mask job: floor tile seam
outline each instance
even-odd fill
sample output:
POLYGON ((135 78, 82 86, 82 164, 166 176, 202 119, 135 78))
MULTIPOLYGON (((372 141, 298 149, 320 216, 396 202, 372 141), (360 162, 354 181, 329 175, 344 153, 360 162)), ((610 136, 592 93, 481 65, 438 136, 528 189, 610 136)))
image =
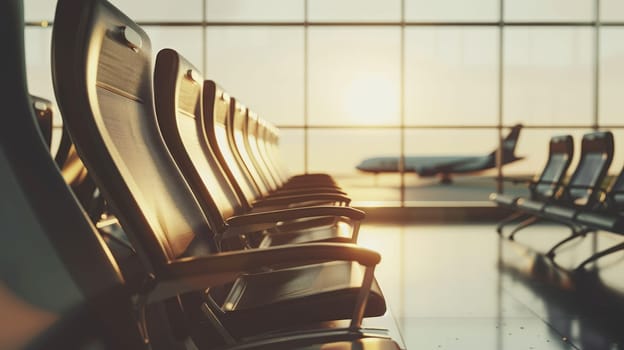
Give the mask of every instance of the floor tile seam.
POLYGON ((567 337, 568 341, 565 342, 574 348, 578 350, 582 350, 577 344, 573 343, 572 339, 569 338, 569 335, 563 334, 551 323, 547 320, 542 317, 532 308, 517 297, 509 290, 505 287, 501 287, 504 293, 508 295, 517 302, 525 307, 531 313, 538 319, 545 323, 549 328, 559 335, 562 339, 567 337))

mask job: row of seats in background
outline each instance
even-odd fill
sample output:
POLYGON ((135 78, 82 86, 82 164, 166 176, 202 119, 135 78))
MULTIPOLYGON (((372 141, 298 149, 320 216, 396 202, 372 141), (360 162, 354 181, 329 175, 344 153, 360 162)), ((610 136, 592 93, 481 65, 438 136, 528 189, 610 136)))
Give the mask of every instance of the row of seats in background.
MULTIPOLYGON (((513 223, 517 223, 507 236, 511 241, 522 230, 538 222, 545 221, 555 222, 568 226, 571 230, 571 234, 551 247, 544 255, 554 261, 558 249, 570 242, 593 232, 603 230, 624 235, 624 168, 609 182, 607 175, 613 159, 614 151, 614 135, 608 131, 586 133, 582 138, 581 151, 576 168, 566 182, 566 174, 573 158, 574 145, 572 136, 567 135, 552 137, 549 144, 547 163, 536 179, 528 182, 530 193, 528 198, 495 193, 489 197, 500 206, 512 209, 513 213, 499 224, 496 231, 502 235, 505 227, 513 223)), ((624 249, 624 242, 589 256, 575 268, 579 271, 602 257, 624 249)))
POLYGON ((199 71, 172 49, 161 50, 152 72, 150 39, 138 25, 105 0, 59 0, 54 22, 52 58, 55 93, 64 124, 61 144, 54 160, 50 155, 51 102, 27 95, 24 66, 22 1, 10 0, 2 3, 2 44, 12 53, 3 68, 2 104, 6 107, 2 129, 3 223, 8 233, 2 235, 3 258, 20 274, 19 283, 3 268, 2 280, 11 293, 48 313, 55 313, 60 320, 30 345, 43 348, 74 348, 96 343, 111 348, 197 349, 228 348, 331 348, 396 349, 403 343, 386 329, 367 329, 364 318, 381 316, 394 327, 387 315, 385 300, 373 274, 381 255, 357 245, 357 235, 364 213, 348 206, 349 199, 328 174, 285 175, 277 154, 278 130, 228 95, 215 82, 204 81, 199 71), (52 285, 41 274, 56 276, 52 285), (37 125, 32 106, 40 117, 37 125), (33 246, 42 248, 29 254, 33 246))

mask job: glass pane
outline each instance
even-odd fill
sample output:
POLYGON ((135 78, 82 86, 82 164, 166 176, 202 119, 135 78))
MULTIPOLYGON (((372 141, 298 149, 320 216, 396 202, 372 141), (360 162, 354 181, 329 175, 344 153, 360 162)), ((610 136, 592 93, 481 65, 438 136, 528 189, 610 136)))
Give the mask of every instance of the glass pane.
POLYGON ((601 21, 624 21, 624 1, 620 0, 600 0, 600 17, 601 21))
POLYGON ((206 20, 220 22, 225 21, 253 21, 251 22, 259 21, 263 22, 268 21, 304 21, 304 4, 303 0, 265 0, 261 1, 255 0, 230 0, 226 1, 218 0, 207 0, 206 5, 206 20))
POLYGON ((183 22, 187 21, 198 22, 202 21, 202 13, 203 9, 202 0, 180 0, 176 1, 166 0, 153 0, 147 1, 125 0, 109 0, 113 4, 135 21, 153 21, 176 22, 183 22))
POLYGON ((342 0, 338 1, 332 0, 314 0, 308 2, 308 20, 313 21, 325 22, 342 21, 400 21, 401 17, 401 4, 400 0, 342 0))
POLYGON ((599 123, 605 125, 624 125, 624 99, 622 99, 622 92, 624 89, 624 28, 611 28, 601 28, 600 53, 600 96, 599 100, 600 106, 600 116, 599 123))
MULTIPOLYGON (((51 66, 51 42, 52 28, 28 27, 25 30, 25 44, 26 66, 27 78, 29 93, 49 100, 55 103, 55 95, 52 81, 51 66)), ((53 116, 54 120, 54 125, 60 126, 62 123, 59 113, 58 108, 55 108, 53 116)))
POLYGON ((504 17, 506 21, 590 21, 594 19, 594 12, 595 0, 505 0, 504 11, 504 17))
POLYGON ((405 161, 406 173, 405 177, 406 191, 405 195, 406 205, 413 205, 425 201, 428 206, 435 202, 448 203, 458 201, 488 201, 488 195, 496 189, 495 177, 497 173, 491 162, 492 157, 491 153, 497 149, 497 129, 437 129, 421 130, 406 130, 405 139, 406 157, 405 161))
POLYGON ((504 124, 523 123, 529 125, 584 125, 591 124, 593 120, 593 34, 591 28, 539 28, 516 27, 505 29, 504 68, 504 124))
POLYGON ((497 124, 498 106, 498 34, 496 28, 448 27, 427 27, 423 28, 407 28, 405 35, 405 102, 406 124, 411 125, 433 124, 438 125, 493 125, 497 124))
POLYGON ((280 129, 279 148, 283 165, 287 168, 289 172, 293 175, 301 174, 305 172, 304 155, 304 131, 301 129, 285 129, 280 129))
POLYGON ((309 172, 329 172, 346 191, 353 200, 359 202, 351 205, 386 204, 399 205, 400 197, 400 175, 396 173, 378 174, 361 172, 355 168, 365 159, 380 156, 400 156, 400 130, 372 130, 330 129, 328 130, 309 130, 309 172))
POLYGON ((473 0, 469 1, 461 0, 438 0, 434 1, 426 0, 405 0, 405 15, 406 21, 432 21, 436 22, 459 21, 497 21, 499 18, 499 0, 473 0))
POLYGON ((57 0, 24 0, 24 15, 25 21, 52 21, 54 17, 56 6, 57 0))
POLYGON ((400 84, 400 28, 378 28, 362 27, 354 28, 318 27, 309 29, 309 87, 308 94, 309 120, 311 125, 398 125, 400 118, 399 110, 400 84))
POLYGON ((194 65, 197 69, 201 70, 203 57, 201 44, 202 38, 202 32, 201 27, 171 27, 149 26, 143 27, 150 37, 152 44, 152 51, 155 65, 155 58, 158 52, 165 48, 170 48, 177 51, 194 65))
POLYGON ((238 98, 263 118, 280 125, 303 125, 303 85, 304 62, 303 53, 303 28, 267 27, 209 27, 207 33, 207 77, 218 82, 233 96, 238 98))

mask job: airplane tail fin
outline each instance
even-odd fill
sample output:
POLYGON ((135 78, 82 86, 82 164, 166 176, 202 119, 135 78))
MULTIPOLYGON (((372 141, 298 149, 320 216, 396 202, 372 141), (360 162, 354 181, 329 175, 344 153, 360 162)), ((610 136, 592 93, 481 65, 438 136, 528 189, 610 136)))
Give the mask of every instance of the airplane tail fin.
MULTIPOLYGON (((517 145, 521 129, 523 128, 522 124, 518 124, 513 127, 508 135, 504 138, 502 143, 503 159, 504 162, 507 162, 518 159, 522 158, 515 155, 515 150, 517 145)), ((496 150, 491 153, 495 158, 496 150)))

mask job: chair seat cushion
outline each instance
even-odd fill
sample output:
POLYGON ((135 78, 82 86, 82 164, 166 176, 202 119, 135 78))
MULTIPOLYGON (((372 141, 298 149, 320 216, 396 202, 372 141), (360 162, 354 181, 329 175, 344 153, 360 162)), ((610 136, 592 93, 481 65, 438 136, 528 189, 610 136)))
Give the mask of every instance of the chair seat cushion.
MULTIPOLYGON (((345 319, 351 319, 365 269, 356 262, 332 262, 241 276, 235 283, 224 303, 223 323, 237 335, 243 335, 271 329, 286 328, 297 324, 345 319)), ((366 317, 382 316, 386 311, 386 304, 382 293, 376 281, 374 280, 365 313, 366 317)))
POLYGON ((621 215, 592 212, 582 212, 577 215, 576 220, 580 223, 589 227, 599 229, 610 231, 615 233, 619 233, 624 234, 624 217, 621 215))
POLYGON ((569 221, 573 220, 576 214, 577 214, 577 210, 571 208, 565 207, 558 205, 550 204, 545 206, 543 210, 547 217, 557 220, 559 219, 569 221))
POLYGON ((540 201, 523 198, 519 198, 516 204, 518 208, 524 211, 531 212, 539 212, 543 210, 547 203, 540 201))
MULTIPOLYGON (((277 246, 287 244, 296 244, 310 242, 336 242, 353 243, 352 238, 354 229, 352 225, 346 222, 333 220, 333 224, 315 227, 301 228, 307 222, 302 222, 297 229, 292 231, 284 229, 280 226, 280 232, 274 232, 266 234, 259 247, 277 246)), ((285 229, 289 229, 289 225, 285 225, 285 229)))

